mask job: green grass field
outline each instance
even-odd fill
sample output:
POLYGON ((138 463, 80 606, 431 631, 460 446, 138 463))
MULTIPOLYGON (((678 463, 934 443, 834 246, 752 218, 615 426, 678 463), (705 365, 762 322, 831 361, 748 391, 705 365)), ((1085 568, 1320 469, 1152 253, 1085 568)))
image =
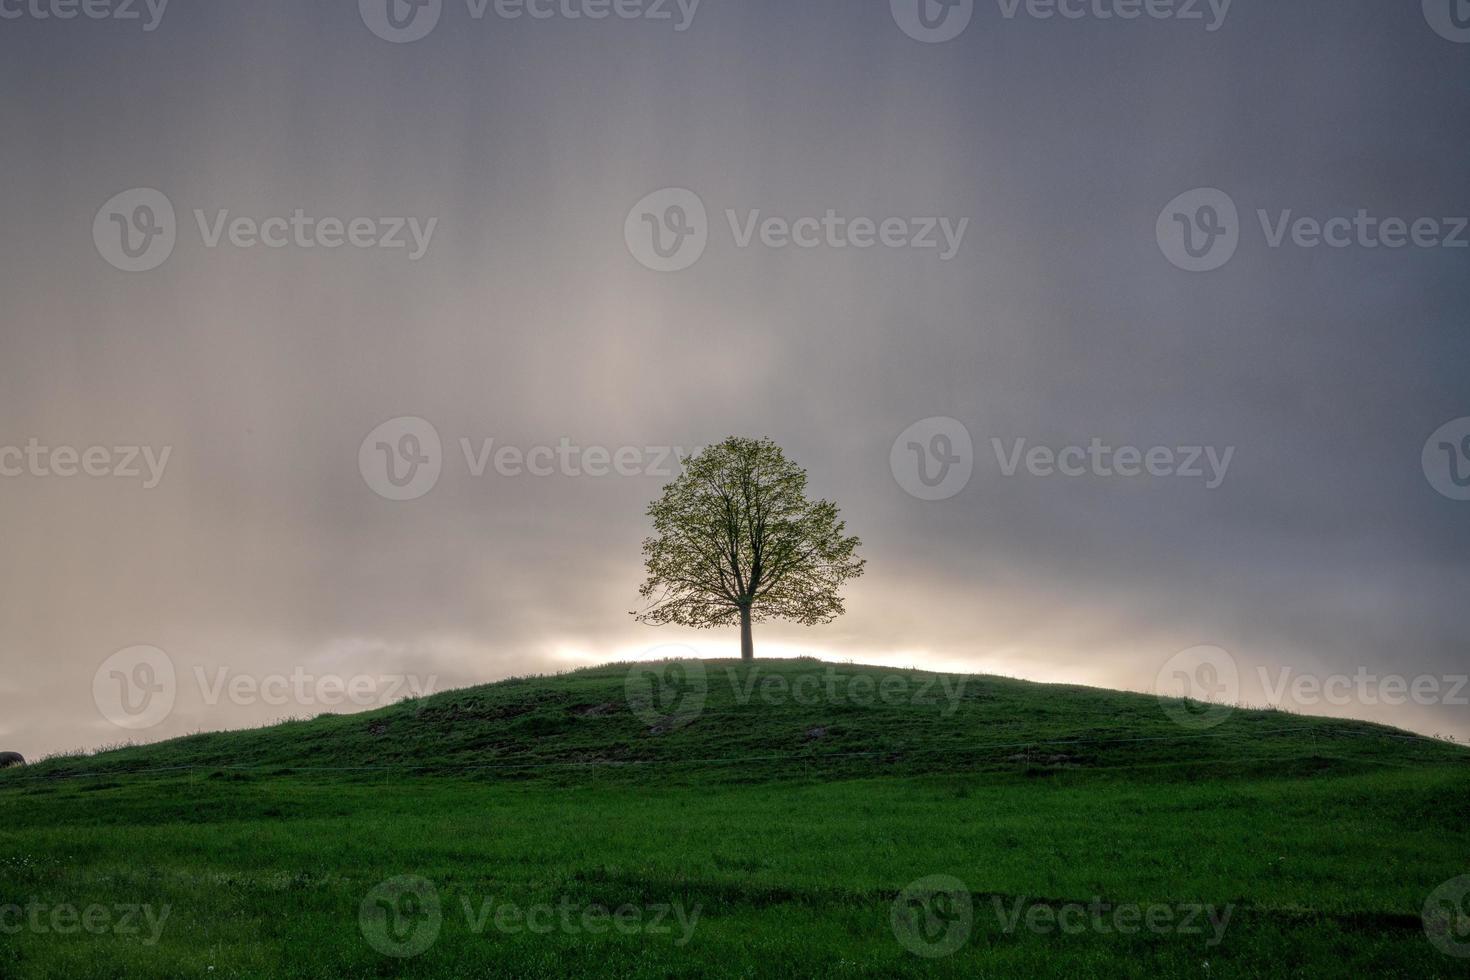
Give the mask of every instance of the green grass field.
POLYGON ((1464 897, 1442 886, 1470 873, 1470 755, 1462 748, 1367 724, 1238 709, 1213 728, 1190 723, 1203 709, 1135 694, 802 661, 766 661, 752 669, 721 661, 674 669, 666 688, 636 682, 647 673, 619 665, 447 693, 374 711, 55 760, 0 774, 0 977, 892 976, 1470 976, 1470 931, 1464 897))

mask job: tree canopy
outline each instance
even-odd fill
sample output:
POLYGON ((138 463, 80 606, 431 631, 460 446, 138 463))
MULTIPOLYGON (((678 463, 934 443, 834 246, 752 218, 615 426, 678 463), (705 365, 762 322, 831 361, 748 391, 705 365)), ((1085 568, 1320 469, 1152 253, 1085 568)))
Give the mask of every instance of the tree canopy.
POLYGON ((833 501, 806 499, 807 476, 772 440, 731 437, 686 460, 684 470, 647 509, 655 531, 643 544, 647 577, 639 592, 650 604, 635 615, 641 622, 711 628, 741 624, 743 658, 752 659, 751 623, 782 618, 806 625, 827 624, 845 611, 839 589, 846 581, 861 575, 866 562, 855 555, 861 540, 848 534, 833 501))

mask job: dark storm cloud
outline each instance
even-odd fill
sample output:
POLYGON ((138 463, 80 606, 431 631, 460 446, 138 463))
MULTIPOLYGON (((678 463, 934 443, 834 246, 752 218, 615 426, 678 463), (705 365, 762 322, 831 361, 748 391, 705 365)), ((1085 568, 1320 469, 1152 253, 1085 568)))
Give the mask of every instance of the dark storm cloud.
MULTIPOLYGON (((1215 31, 1205 21, 1038 18, 980 2, 965 33, 940 45, 912 40, 883 3, 701 2, 686 25, 643 17, 507 19, 447 0, 435 30, 411 44, 379 40, 351 5, 169 6, 154 31, 116 20, 0 20, 5 211, 0 444, 173 447, 158 488, 114 478, 3 478, 1 737, 29 755, 129 737, 98 717, 92 676, 112 652, 140 643, 166 649, 187 681, 173 716, 141 738, 312 712, 317 705, 206 705, 193 672, 436 675, 441 687, 605 659, 692 637, 634 626, 643 509, 663 477, 473 476, 460 446, 696 447, 732 433, 770 434, 811 472, 813 489, 840 502, 871 563, 843 621, 820 630, 766 629, 757 645, 1147 689, 1176 650, 1218 643, 1241 661, 1244 700, 1262 701, 1257 669, 1442 676, 1463 672, 1469 505, 1437 494, 1419 464, 1428 434, 1469 412, 1466 249, 1271 246, 1257 216, 1445 218, 1470 213, 1463 176, 1470 136, 1466 47, 1436 35, 1416 4, 1235 2, 1215 31), (1235 448, 1224 481, 1003 476, 990 440, 1060 448, 1098 439, 1113 446, 1235 448), (388 248, 208 245, 196 219, 292 217, 438 220, 422 259, 388 248), (969 220, 952 259, 930 249, 739 246, 749 219, 823 217, 969 220), (103 201, 134 187, 159 188, 177 211, 177 245, 156 270, 124 274, 103 261, 88 231, 103 201), (911 424, 939 415, 963 421, 975 441, 974 478, 956 497, 928 503, 906 494, 889 470, 892 441, 911 424), (370 429, 405 415, 430 420, 443 442, 443 475, 427 496, 393 503, 366 487, 356 457, 370 429), (622 240, 630 207, 659 188, 689 188, 708 210, 709 245, 693 267, 660 275, 641 266, 622 240), (1154 225, 1167 201, 1202 186, 1224 190, 1240 210, 1236 255, 1210 273, 1181 272, 1161 252, 1154 225)), ((1470 732, 1465 706, 1317 708, 1434 731, 1470 732)))

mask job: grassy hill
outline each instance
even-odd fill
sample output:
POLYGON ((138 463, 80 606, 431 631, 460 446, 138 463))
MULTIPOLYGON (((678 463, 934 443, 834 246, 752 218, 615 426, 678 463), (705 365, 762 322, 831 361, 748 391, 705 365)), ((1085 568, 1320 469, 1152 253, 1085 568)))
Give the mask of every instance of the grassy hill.
MULTIPOLYGON (((402 774, 457 774, 505 779, 586 777, 645 779, 652 768, 663 778, 727 780, 909 774, 932 772, 1100 772, 1117 768, 1176 767, 1188 777, 1206 771, 1314 772, 1346 763, 1464 758, 1463 749, 1381 726, 1268 711, 1234 710, 1218 726, 1179 724, 1154 696, 985 676, 951 675, 799 660, 758 661, 752 671, 737 660, 602 666, 549 677, 521 678, 409 700, 377 711, 341 716, 331 714, 254 730, 200 734, 157 744, 48 761, 26 770, 27 777, 122 773, 183 767, 268 774, 389 770, 402 774)), ((1204 707, 1175 703, 1186 718, 1203 714, 1204 707)))
POLYGON ((1425 934, 1425 901, 1469 869, 1470 760, 1463 748, 1368 724, 1242 709, 1211 716, 1203 706, 1103 690, 796 660, 609 666, 440 694, 357 715, 320 717, 251 731, 206 734, 0 772, 0 931, 8 905, 24 910, 25 926, 0 944, 0 976, 306 977, 635 975, 640 976, 1304 976, 1328 973, 1425 977, 1470 975, 1470 963, 1425 934), (47 918, 57 907, 92 908, 99 931, 64 932, 47 918), (138 909, 136 934, 118 927, 124 906, 138 909))

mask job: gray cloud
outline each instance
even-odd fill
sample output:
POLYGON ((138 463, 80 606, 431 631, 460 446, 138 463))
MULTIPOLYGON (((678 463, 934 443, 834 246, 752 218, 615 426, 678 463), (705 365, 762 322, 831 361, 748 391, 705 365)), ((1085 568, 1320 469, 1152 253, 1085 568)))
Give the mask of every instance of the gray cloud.
MULTIPOLYGON (((1269 248, 1254 211, 1442 217, 1470 213, 1462 172, 1470 142, 1465 50, 1430 31, 1415 4, 1235 4, 1220 31, 1180 22, 1009 21, 983 3, 966 33, 943 45, 918 44, 898 30, 885 4, 705 1, 687 32, 647 21, 473 21, 451 1, 436 32, 410 45, 379 41, 352 10, 279 3, 171 9, 154 33, 114 23, 8 21, 0 34, 5 214, 0 271, 0 445, 171 445, 174 454, 157 490, 111 479, 0 479, 3 736, 28 755, 121 740, 92 705, 92 672, 118 648, 161 646, 186 670, 434 674, 455 685, 631 655, 664 642, 734 640, 634 626, 644 508, 660 478, 472 477, 457 442, 695 447, 733 433, 772 435, 843 508, 871 563, 843 621, 821 630, 765 629, 757 646, 1145 689, 1177 649, 1214 642, 1254 668, 1441 675, 1463 671, 1469 506, 1435 494, 1419 467, 1425 438, 1447 420, 1469 415, 1466 251, 1269 248), (1094 436, 1121 446, 1236 446, 1227 481, 1215 492, 1188 481, 1001 477, 989 440, 1084 446, 1094 436), (317 216, 436 216, 440 224, 422 261, 385 250, 203 247, 192 210, 265 218, 301 208, 317 216), (725 213, 970 218, 963 248, 949 263, 924 250, 736 247, 725 213), (1180 272, 1161 255, 1153 226, 1166 201, 1202 185, 1225 189, 1241 208, 1244 241, 1228 266, 1205 275, 1180 272), (695 189, 711 214, 711 245, 692 269, 660 276, 639 266, 621 240, 629 207, 662 186, 695 189), (126 275, 102 262, 88 232, 102 202, 131 186, 163 189, 180 215, 179 245, 158 270, 126 275), (426 498, 395 504, 371 493, 356 466, 359 442, 384 419, 428 418, 445 440, 445 474, 426 498), (958 497, 928 504, 904 494, 888 468, 897 433, 931 415, 961 419, 976 439, 976 476, 958 497)), ((178 711, 145 739, 310 712, 299 706, 208 706, 181 695, 178 711)), ((1355 706, 1321 709, 1467 736, 1466 708, 1355 706)))

